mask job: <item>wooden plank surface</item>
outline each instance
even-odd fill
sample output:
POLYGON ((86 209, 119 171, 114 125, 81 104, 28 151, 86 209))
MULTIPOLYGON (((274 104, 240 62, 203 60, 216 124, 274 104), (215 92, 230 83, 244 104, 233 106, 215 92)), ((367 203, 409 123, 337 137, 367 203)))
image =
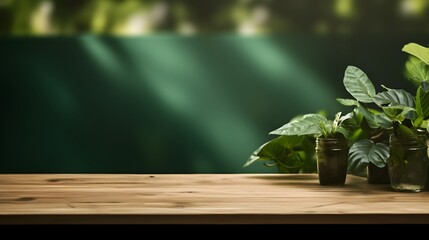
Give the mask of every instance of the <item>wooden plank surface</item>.
POLYGON ((0 174, 0 224, 55 223, 93 224, 106 223, 118 224, 125 223, 278 223, 429 223, 429 192, 413 193, 405 193, 391 192, 389 185, 368 185, 365 179, 348 175, 346 186, 330 187, 319 185, 317 175, 243 174, 198 174, 176 175, 159 174, 155 175, 95 174, 0 174))

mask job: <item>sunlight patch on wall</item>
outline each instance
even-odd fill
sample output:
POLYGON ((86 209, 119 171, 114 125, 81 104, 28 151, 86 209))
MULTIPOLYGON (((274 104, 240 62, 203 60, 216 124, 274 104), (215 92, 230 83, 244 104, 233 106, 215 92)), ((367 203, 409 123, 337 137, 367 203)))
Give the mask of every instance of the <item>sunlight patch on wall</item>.
POLYGON ((194 49, 185 43, 166 37, 151 37, 150 41, 158 42, 157 46, 145 44, 127 44, 123 47, 136 59, 141 55, 145 55, 145 61, 139 61, 141 71, 140 79, 156 93, 160 100, 181 118, 185 119, 193 127, 194 131, 206 137, 206 141, 210 141, 210 146, 220 157, 227 169, 233 169, 242 164, 249 154, 248 144, 258 146, 260 137, 256 129, 241 112, 238 106, 228 100, 218 82, 221 75, 209 66, 204 65, 199 56, 193 54, 194 49), (235 161, 228 161, 235 158, 235 161))
MULTIPOLYGON (((328 86, 324 82, 314 71, 298 61, 289 53, 287 49, 282 49, 276 44, 263 37, 260 38, 256 37, 240 44, 233 44, 233 47, 237 50, 239 54, 245 57, 253 66, 263 73, 264 77, 261 81, 271 82, 271 84, 275 83, 279 87, 284 88, 286 92, 291 92, 290 89, 296 89, 292 92, 299 93, 308 93, 310 94, 303 94, 300 101, 302 105, 313 106, 316 100, 319 105, 329 106, 331 102, 331 99, 335 99, 334 91, 328 86), (310 93, 318 92, 317 96, 310 93)), ((285 100, 286 102, 289 96, 285 96, 285 100)), ((231 41, 230 43, 236 43, 231 41)))
MULTIPOLYGON (((112 76, 110 79, 116 79, 117 81, 121 80, 124 76, 124 70, 122 62, 120 62, 118 57, 112 52, 111 48, 102 41, 102 39, 90 36, 84 36, 80 38, 82 45, 88 53, 89 56, 94 60, 93 62, 98 65, 98 67, 112 76)), ((124 81, 122 81, 122 84, 127 83, 124 81)))

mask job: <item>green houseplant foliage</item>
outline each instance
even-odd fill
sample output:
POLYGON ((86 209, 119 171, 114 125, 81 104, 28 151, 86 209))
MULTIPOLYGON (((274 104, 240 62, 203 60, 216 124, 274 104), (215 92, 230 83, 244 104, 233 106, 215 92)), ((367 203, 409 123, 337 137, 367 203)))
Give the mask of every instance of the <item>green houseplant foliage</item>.
MULTIPOLYGON (((365 73, 360 69, 354 66, 348 66, 345 71, 343 82, 346 89, 355 99, 348 99, 338 98, 337 101, 343 105, 348 106, 354 106, 353 114, 360 116, 356 125, 354 137, 349 139, 353 144, 349 152, 349 158, 348 171, 353 174, 361 176, 367 175, 366 170, 368 167, 368 183, 389 183, 388 171, 386 165, 389 154, 389 149, 386 144, 388 141, 388 131, 392 126, 392 122, 383 111, 381 112, 369 107, 369 104, 374 105, 377 94, 373 84, 365 73)), ((384 99, 380 97, 380 102, 384 99)))
POLYGON ((347 164, 348 146, 346 137, 349 133, 348 127, 354 126, 354 120, 351 113, 344 116, 342 116, 340 112, 335 115, 334 120, 329 120, 321 114, 305 114, 302 118, 296 119, 269 133, 284 136, 308 136, 308 135, 316 137, 316 153, 319 181, 321 185, 341 185, 345 183, 345 181, 347 170, 347 164))
MULTIPOLYGON (((416 111, 420 116, 424 116, 421 126, 422 129, 426 124, 426 130, 429 126, 425 123, 425 119, 428 119, 429 113, 429 98, 427 93, 429 88, 429 48, 427 48, 415 43, 410 43, 405 45, 402 50, 410 55, 410 59, 406 63, 406 74, 409 80, 411 80, 415 85, 419 86, 416 96, 416 111)), ((429 177, 426 185, 429 186, 429 177)), ((421 118, 416 121, 421 121, 421 118)))
MULTIPOLYGON (((404 47, 403 51, 410 53, 413 57, 407 62, 406 67, 411 80, 419 85, 415 96, 401 89, 392 89, 382 86, 385 90, 376 94, 365 74, 361 72, 354 75, 360 77, 359 85, 350 90, 350 85, 346 84, 347 74, 344 81, 346 88, 357 100, 357 107, 359 107, 359 100, 367 103, 372 103, 379 107, 392 123, 392 133, 389 140, 390 149, 379 143, 372 142, 368 139, 364 139, 355 143, 350 150, 350 162, 349 167, 357 171, 361 170, 365 163, 370 162, 377 166, 382 166, 381 161, 387 157, 392 189, 400 191, 420 191, 424 186, 424 181, 427 169, 426 165, 427 159, 425 136, 428 128, 429 102, 429 97, 427 91, 427 65, 429 61, 429 50, 416 44, 408 44, 404 47), (389 149, 389 154, 385 154, 387 149, 389 149)), ((339 100, 349 105, 351 101, 339 100)), ((355 72, 360 70, 352 67, 355 72)))
POLYGON ((314 155, 314 140, 306 136, 280 136, 267 142, 254 151, 243 167, 246 167, 258 161, 263 161, 265 166, 272 167, 277 167, 280 173, 311 173, 316 171, 314 155))

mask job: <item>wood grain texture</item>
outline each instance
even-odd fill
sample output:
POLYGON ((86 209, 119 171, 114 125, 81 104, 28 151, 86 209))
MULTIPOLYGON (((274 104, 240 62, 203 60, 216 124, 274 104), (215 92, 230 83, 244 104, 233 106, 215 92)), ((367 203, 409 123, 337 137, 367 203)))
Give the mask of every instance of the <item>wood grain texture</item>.
POLYGON ((332 187, 319 185, 317 175, 308 174, 298 175, 263 174, 198 174, 176 175, 159 174, 154 175, 92 174, 0 174, 0 224, 40 224, 44 223, 63 224, 88 224, 179 223, 354 223, 429 223, 429 192, 413 193, 393 193, 388 185, 368 185, 365 179, 348 175, 346 186, 332 187))

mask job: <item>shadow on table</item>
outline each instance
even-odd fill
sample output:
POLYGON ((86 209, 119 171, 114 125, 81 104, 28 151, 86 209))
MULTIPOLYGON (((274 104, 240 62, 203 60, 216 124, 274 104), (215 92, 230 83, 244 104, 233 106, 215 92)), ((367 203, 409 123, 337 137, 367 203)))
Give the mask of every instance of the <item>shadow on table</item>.
POLYGON ((345 189, 343 188, 351 189, 363 192, 363 193, 372 192, 375 190, 383 192, 390 192, 390 185, 386 184, 373 184, 369 185, 364 177, 360 177, 348 175, 346 180, 346 184, 342 186, 323 186, 319 184, 318 178, 318 174, 281 174, 275 175, 259 175, 248 176, 251 178, 265 180, 269 181, 269 184, 276 185, 284 185, 290 187, 304 188, 313 187, 320 189, 345 189), (371 188, 367 187, 371 186, 371 188))
POLYGON ((318 175, 316 174, 301 174, 303 175, 295 174, 274 174, 272 175, 263 175, 257 176, 259 175, 248 176, 251 178, 261 179, 268 180, 282 180, 293 181, 297 180, 302 181, 317 181, 318 179, 318 175))

